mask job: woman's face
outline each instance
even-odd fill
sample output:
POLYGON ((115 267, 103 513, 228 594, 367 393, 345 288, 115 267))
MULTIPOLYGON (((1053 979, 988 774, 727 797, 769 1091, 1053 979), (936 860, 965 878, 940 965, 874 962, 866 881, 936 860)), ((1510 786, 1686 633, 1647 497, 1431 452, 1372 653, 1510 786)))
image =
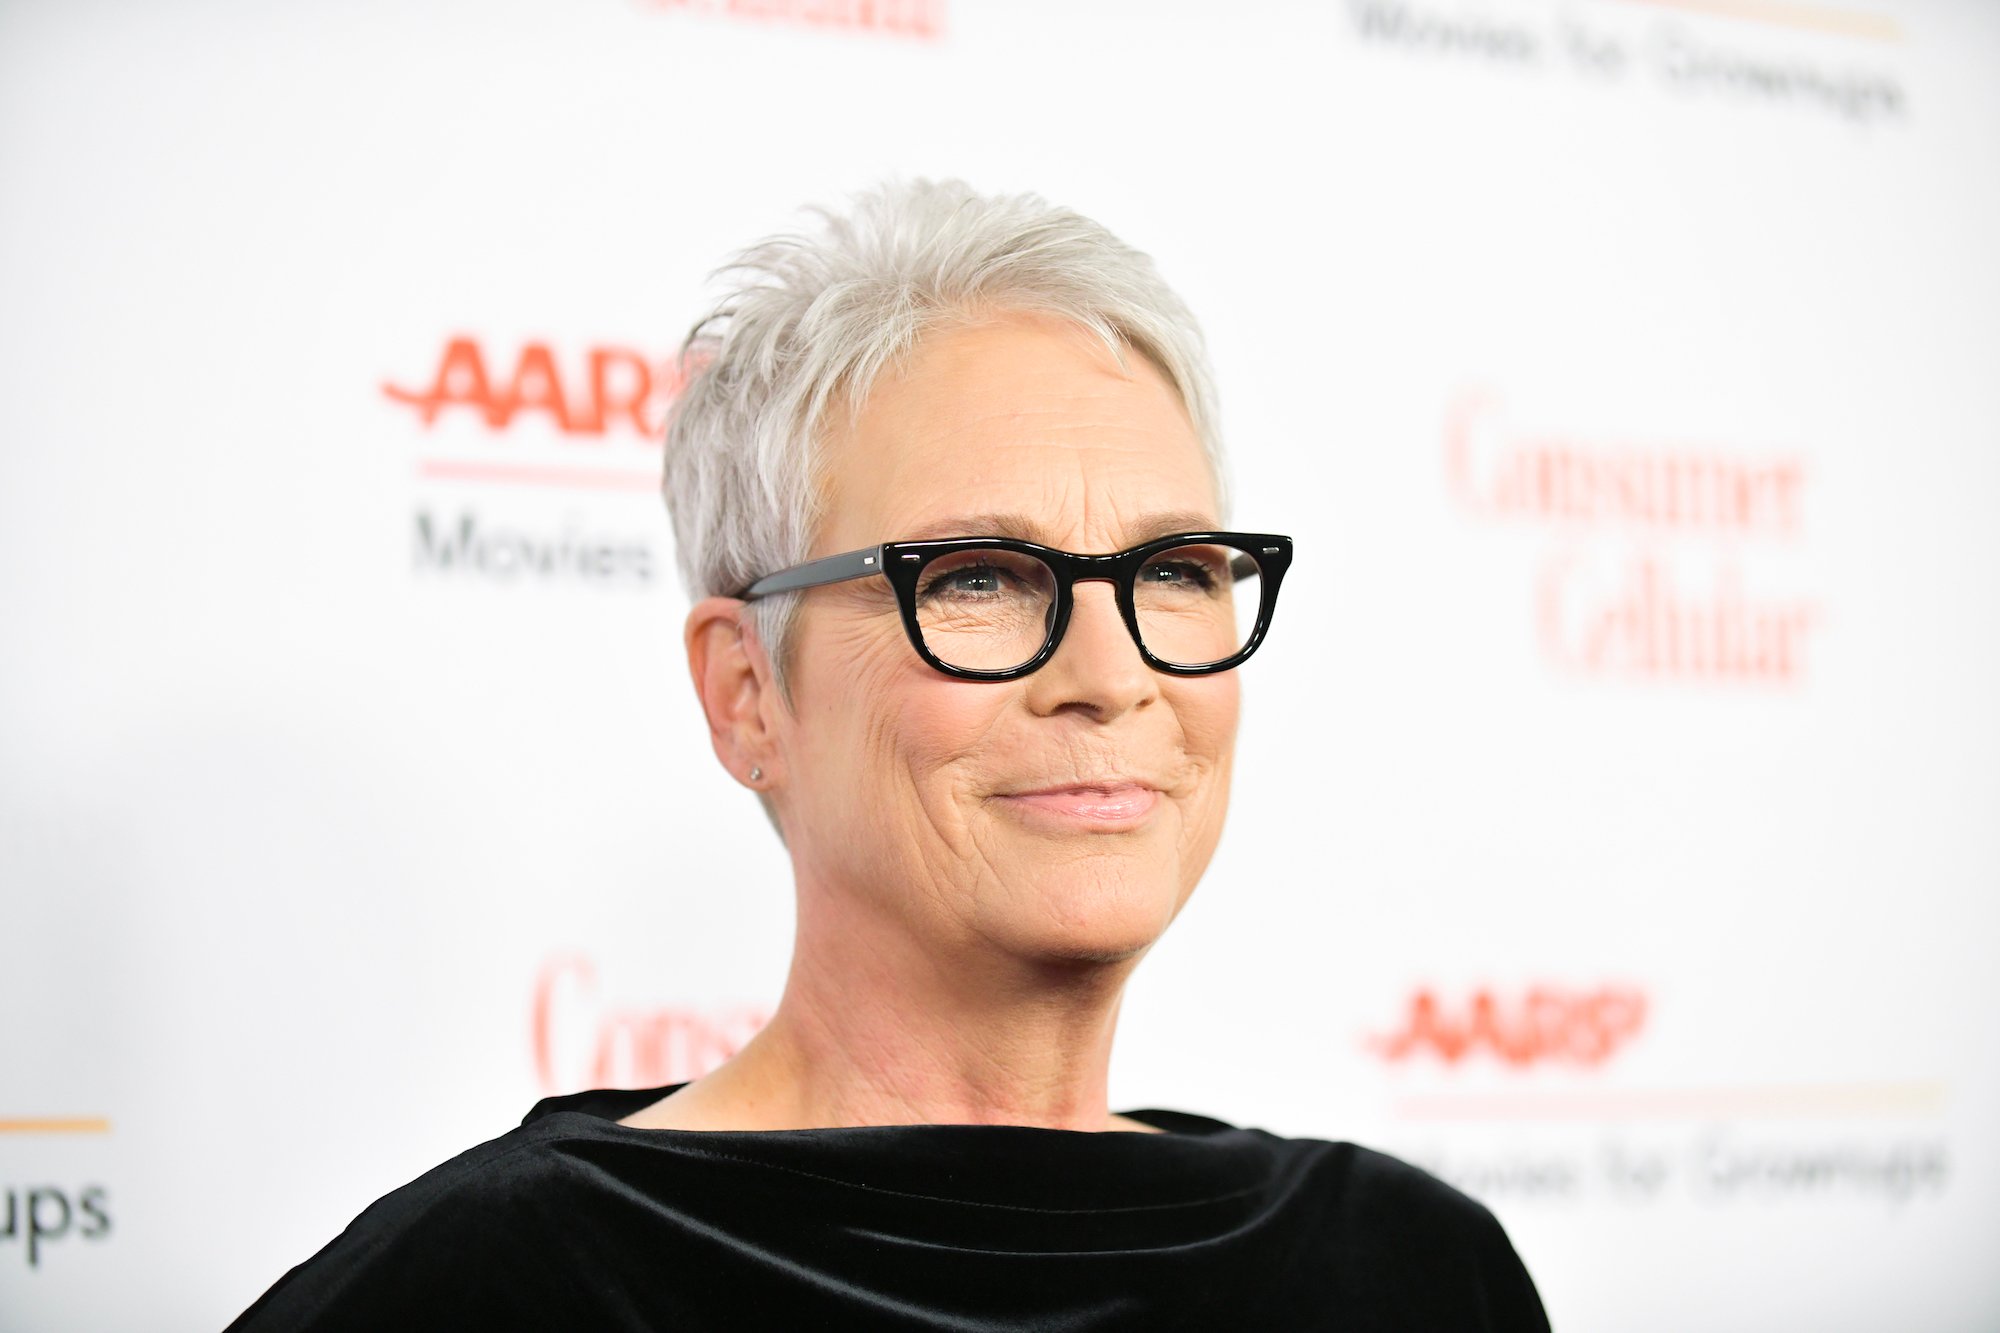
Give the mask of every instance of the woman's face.
MULTIPOLYGON (((779 724, 778 813, 799 870, 843 909, 877 913, 930 944, 1050 961, 1121 960, 1147 949, 1174 917, 1209 863, 1223 824, 1239 705, 1238 674, 1174 678, 1145 666, 1104 581, 1077 583, 1073 616, 1057 653, 1037 672, 1004 684, 953 680, 925 665, 907 641, 887 579, 867 578, 807 592, 791 654, 792 710, 779 724)), ((932 335, 900 374, 879 379, 860 414, 827 442, 826 510, 815 556, 896 540, 973 535, 1009 535, 1080 553, 1110 553, 1166 533, 1219 527, 1211 476, 1180 398, 1148 358, 1130 354, 1124 370, 1096 336, 1053 318, 1014 316, 932 335)))

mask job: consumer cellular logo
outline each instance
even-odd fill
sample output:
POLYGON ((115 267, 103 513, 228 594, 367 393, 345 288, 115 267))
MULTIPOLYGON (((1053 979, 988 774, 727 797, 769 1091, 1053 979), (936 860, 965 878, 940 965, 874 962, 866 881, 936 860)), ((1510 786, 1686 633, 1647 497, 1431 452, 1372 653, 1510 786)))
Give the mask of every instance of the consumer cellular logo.
POLYGON ((1462 511, 1485 523, 1536 528, 1550 537, 1532 581, 1528 621, 1545 662, 1568 675, 1703 686, 1794 688, 1803 682, 1822 613, 1818 601, 1787 585, 1806 527, 1807 462, 1797 448, 1758 448, 1522 423, 1495 391, 1472 390, 1459 394, 1446 411, 1442 451, 1445 489, 1462 511))

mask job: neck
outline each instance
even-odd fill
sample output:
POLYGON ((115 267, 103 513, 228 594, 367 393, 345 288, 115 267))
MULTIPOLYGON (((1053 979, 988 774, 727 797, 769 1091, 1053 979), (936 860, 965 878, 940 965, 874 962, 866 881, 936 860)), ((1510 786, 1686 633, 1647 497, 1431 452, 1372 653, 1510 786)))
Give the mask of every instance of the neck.
POLYGON ((796 945, 785 992, 773 1020, 727 1066, 703 1080, 712 1095, 728 1100, 771 1128, 896 1124, 1006 1124, 1085 1130, 1140 1126, 1110 1116, 1107 1089, 1110 1056, 1123 986, 1137 958, 1105 962, 1001 957, 989 942, 942 950, 915 939, 907 924, 809 890, 801 892, 796 945))

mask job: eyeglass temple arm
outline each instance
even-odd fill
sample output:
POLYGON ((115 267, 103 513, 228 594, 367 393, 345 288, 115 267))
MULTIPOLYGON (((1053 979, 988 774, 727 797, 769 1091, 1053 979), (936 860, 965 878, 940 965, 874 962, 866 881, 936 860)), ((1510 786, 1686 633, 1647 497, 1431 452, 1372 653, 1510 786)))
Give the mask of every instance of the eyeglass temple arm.
POLYGON ((755 581, 738 596, 746 600, 848 580, 880 572, 882 567, 882 549, 880 545, 821 558, 782 570, 755 581))

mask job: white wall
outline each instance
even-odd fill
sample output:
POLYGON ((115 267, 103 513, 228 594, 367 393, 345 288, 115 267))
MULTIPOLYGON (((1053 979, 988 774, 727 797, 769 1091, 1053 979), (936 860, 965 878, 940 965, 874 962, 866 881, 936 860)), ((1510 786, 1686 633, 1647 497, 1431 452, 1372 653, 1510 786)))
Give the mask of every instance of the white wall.
POLYGON ((1384 1147, 1427 1163, 1493 1203, 1563 1328, 1984 1330, 2000 1324, 2000 1046, 2000 910, 2000 524, 2000 18, 1990 6, 1424 0, 1086 5, 992 0, 244 4, 71 2, 0 8, 0 1139, 0 1327, 212 1329, 384 1191, 513 1122, 547 1089, 687 1077, 751 1030, 776 997, 790 935, 787 869, 754 804, 713 766, 679 656, 680 594, 647 440, 623 406, 703 308, 704 274, 732 249, 889 173, 953 175, 1072 203, 1153 253, 1209 326, 1244 526, 1294 533, 1300 551, 1269 646, 1252 665, 1233 825, 1201 893, 1133 983, 1113 1099, 1384 1147), (497 403, 527 357, 527 404, 497 428, 464 402, 419 408, 456 339, 454 393, 480 360, 497 403), (1725 638, 1721 669, 1665 664, 1668 617, 1725 638), (469 520, 480 558, 426 555, 423 519, 442 543, 469 520), (547 407, 537 347, 560 376, 570 430, 547 407), (593 355, 611 411, 594 434, 593 355))

